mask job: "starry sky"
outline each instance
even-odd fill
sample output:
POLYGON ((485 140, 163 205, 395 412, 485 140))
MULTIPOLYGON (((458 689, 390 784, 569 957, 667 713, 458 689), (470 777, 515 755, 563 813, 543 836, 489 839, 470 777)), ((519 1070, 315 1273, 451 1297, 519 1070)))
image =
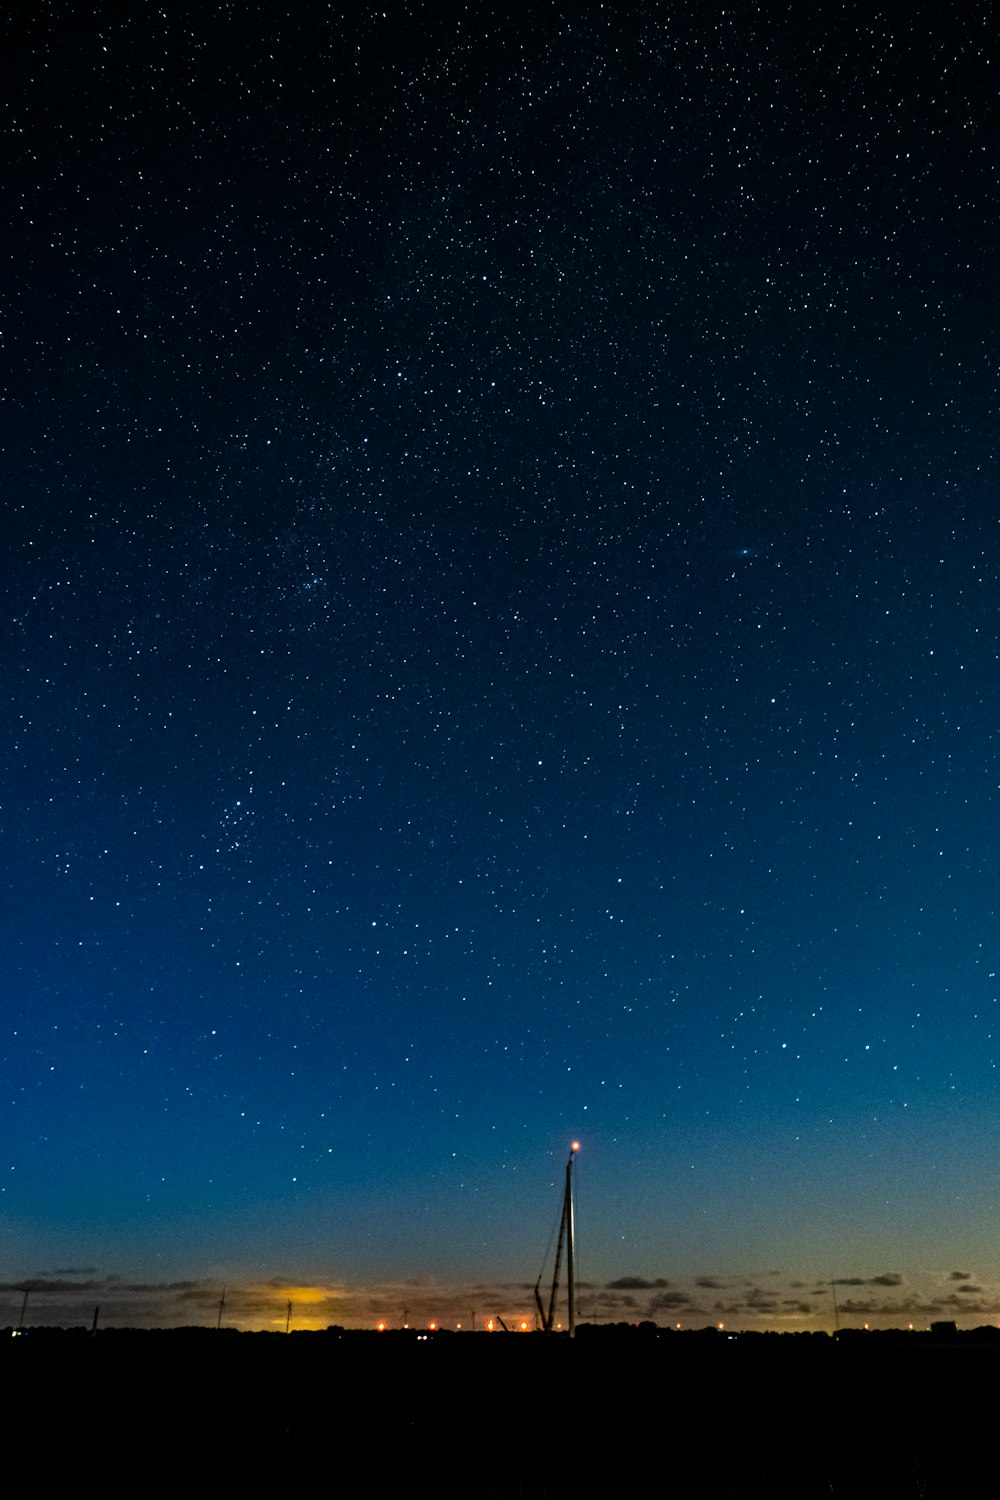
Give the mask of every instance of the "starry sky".
POLYGON ((233 1323, 269 1327, 294 1295, 314 1323, 527 1307, 557 1209, 568 1141, 580 1136, 578 1216, 584 1315, 832 1327, 832 1281, 841 1320, 1000 1316, 997 913, 998 589, 995 41, 986 5, 751 4, 437 3, 110 6, 39 1, 6 13, 2 427, 0 901, 0 1269, 9 1321, 29 1280, 39 1321, 111 1304, 123 1320, 206 1321, 224 1284, 233 1323))

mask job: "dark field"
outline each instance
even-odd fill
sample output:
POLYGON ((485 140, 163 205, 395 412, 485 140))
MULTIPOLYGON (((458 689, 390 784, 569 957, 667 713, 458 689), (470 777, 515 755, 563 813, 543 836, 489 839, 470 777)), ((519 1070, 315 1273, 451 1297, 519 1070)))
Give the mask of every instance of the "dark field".
POLYGON ((260 1335, 207 1331, 64 1333, 37 1331, 1 1343, 8 1461, 27 1460, 40 1478, 82 1482, 87 1475, 106 1494, 182 1485, 196 1493, 314 1490, 345 1495, 421 1494, 487 1497, 771 1497, 957 1497, 983 1490, 994 1437, 1000 1339, 868 1334, 835 1341, 821 1336, 599 1335, 569 1340, 537 1336, 320 1334, 260 1335))

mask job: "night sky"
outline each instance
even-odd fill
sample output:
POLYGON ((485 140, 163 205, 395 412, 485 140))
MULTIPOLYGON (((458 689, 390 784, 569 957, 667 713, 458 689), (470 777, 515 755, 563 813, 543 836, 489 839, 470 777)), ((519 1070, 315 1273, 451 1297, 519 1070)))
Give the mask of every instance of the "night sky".
POLYGON ((2 421, 0 1175, 0 1321, 14 1320, 27 1282, 35 1320, 210 1321, 225 1283, 227 1320, 244 1327, 308 1326, 526 1310, 555 1218, 569 1139, 580 1137, 578 1222, 583 1316, 775 1327, 833 1327, 832 1280, 842 1322, 1000 1318, 998 655, 997 119, 991 7, 973 4, 563 4, 185 5, 127 8, 39 1, 6 14, 2 421))

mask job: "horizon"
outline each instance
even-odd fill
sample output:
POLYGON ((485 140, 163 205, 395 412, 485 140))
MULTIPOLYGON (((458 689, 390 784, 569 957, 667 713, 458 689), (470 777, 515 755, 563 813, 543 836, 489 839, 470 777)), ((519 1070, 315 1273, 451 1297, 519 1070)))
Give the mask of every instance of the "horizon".
MULTIPOLYGON (((131 1281, 121 1276, 99 1276, 95 1271, 42 1276, 0 1286, 0 1295, 9 1299, 7 1326, 18 1327, 23 1293, 28 1290, 26 1326, 88 1326, 98 1307, 98 1326, 147 1328, 216 1327, 223 1296, 221 1328, 244 1332, 267 1331, 322 1331, 334 1325, 353 1331, 404 1330, 487 1331, 491 1320, 501 1332, 500 1317, 511 1332, 538 1331, 531 1283, 440 1285, 414 1280, 375 1286, 353 1286, 331 1281, 295 1282, 280 1276, 257 1282, 242 1280, 131 1281)), ((931 1293, 908 1284, 897 1272, 836 1279, 836 1315, 831 1284, 805 1283, 773 1273, 756 1278, 710 1275, 696 1278, 686 1287, 662 1278, 626 1276, 608 1284, 578 1283, 578 1324, 653 1323, 662 1330, 699 1331, 709 1326, 731 1332, 827 1332, 842 1330, 927 1330, 933 1322, 954 1322, 960 1331, 1000 1325, 1000 1298, 972 1281, 969 1272, 949 1272, 931 1293)), ((557 1328, 565 1327, 565 1288, 561 1290, 557 1328)))

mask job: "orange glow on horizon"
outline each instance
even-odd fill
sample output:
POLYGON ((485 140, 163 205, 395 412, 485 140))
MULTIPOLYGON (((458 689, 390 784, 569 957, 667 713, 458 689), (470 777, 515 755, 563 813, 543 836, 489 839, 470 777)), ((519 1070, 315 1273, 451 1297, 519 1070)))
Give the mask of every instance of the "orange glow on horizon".
POLYGON ((267 1327, 285 1329, 287 1323, 291 1323, 298 1332, 320 1332, 335 1320, 336 1310, 331 1304, 342 1294, 336 1289, 304 1284, 297 1284, 277 1287, 269 1286, 263 1290, 281 1303, 267 1320, 267 1327), (288 1303, 292 1303, 292 1312, 288 1313, 288 1303))

